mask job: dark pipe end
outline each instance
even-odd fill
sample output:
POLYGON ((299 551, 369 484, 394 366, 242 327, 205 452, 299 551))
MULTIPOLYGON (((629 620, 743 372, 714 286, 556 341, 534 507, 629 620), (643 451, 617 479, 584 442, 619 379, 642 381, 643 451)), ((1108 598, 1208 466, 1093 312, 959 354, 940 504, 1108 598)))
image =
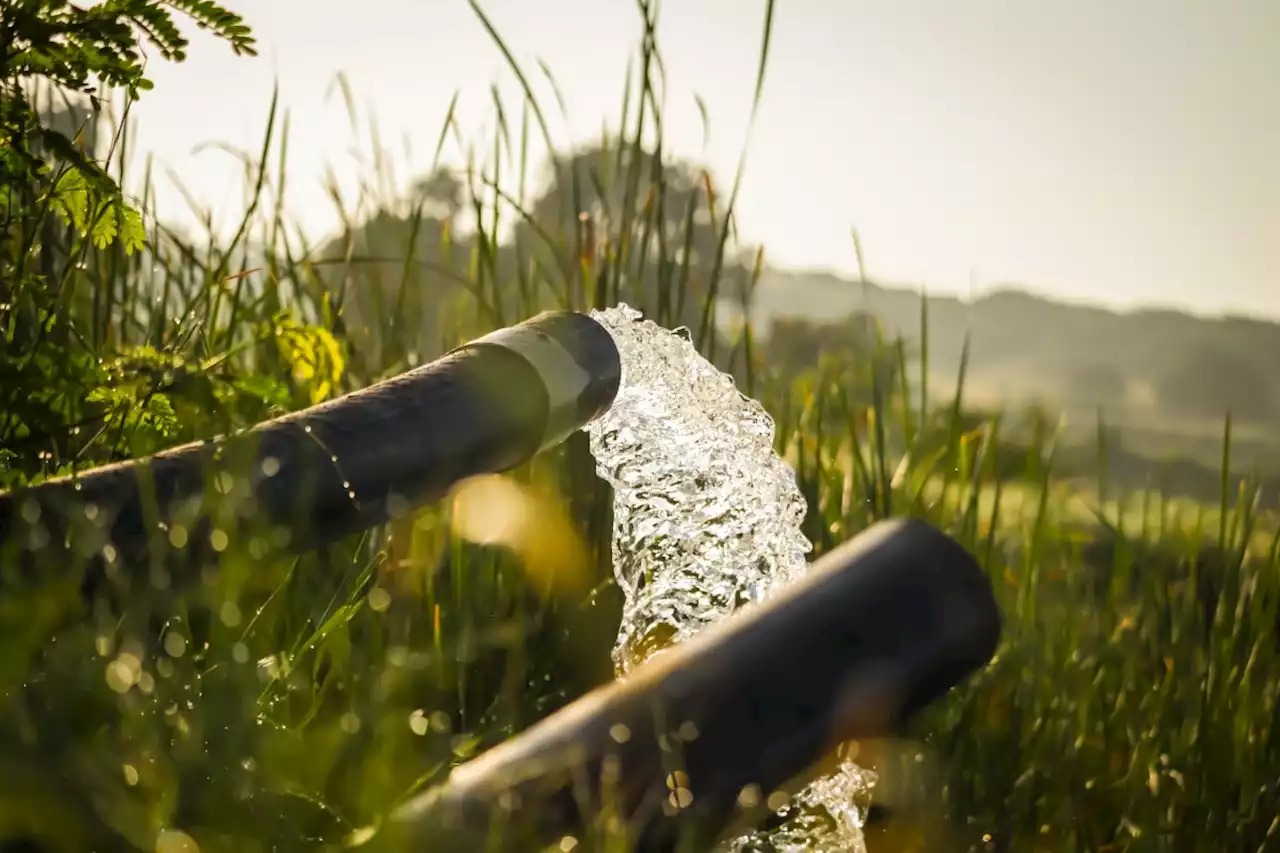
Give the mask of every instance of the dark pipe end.
POLYGON ((497 346, 515 352, 532 365, 545 385, 548 396, 548 416, 541 447, 545 448, 556 444, 604 413, 612 404, 621 384, 621 361, 618 349, 610 333, 589 315, 566 311, 553 311, 540 314, 520 324, 498 330, 462 347, 497 346))
POLYGON ((524 850, 592 823, 592 799, 606 789, 632 834, 636 851, 667 853, 692 840, 704 850, 730 827, 768 818, 762 802, 745 810, 739 795, 751 785, 767 795, 803 778, 842 741, 888 735, 925 705, 937 699, 991 660, 1000 636, 1000 617, 988 576, 960 544, 923 521, 897 520, 878 524, 820 560, 802 578, 765 603, 755 605, 639 667, 627 680, 600 689, 453 772, 443 787, 407 805, 391 821, 394 830, 425 841, 441 831, 491 837, 496 823, 528 835, 490 850, 524 850), (693 801, 673 811, 665 807, 673 759, 685 775, 693 801))

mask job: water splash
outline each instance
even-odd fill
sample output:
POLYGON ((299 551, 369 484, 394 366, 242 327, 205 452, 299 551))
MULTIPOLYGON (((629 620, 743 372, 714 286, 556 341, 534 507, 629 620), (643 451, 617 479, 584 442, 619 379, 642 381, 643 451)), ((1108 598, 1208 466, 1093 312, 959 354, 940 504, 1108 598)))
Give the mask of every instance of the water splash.
MULTIPOLYGON (((686 334, 663 329, 624 304, 591 314, 613 335, 622 359, 622 383, 611 410, 587 428, 598 472, 614 489, 613 567, 626 599, 613 657, 620 675, 669 645, 685 640, 739 608, 760 601, 805 571, 810 544, 800 530, 806 507, 791 467, 773 451, 774 423, 760 404, 739 392, 731 379, 699 355, 686 334)), ((837 853, 862 852, 862 802, 875 779, 852 762, 845 762, 834 775, 814 782, 794 799, 782 828, 734 840, 724 850, 837 853)))
POLYGON ((589 426, 590 444, 600 475, 614 487, 613 568, 626 597, 614 658, 623 673, 662 646, 684 640, 743 605, 761 599, 770 587, 787 581, 805 569, 805 555, 812 547, 798 529, 806 508, 790 467, 773 453, 773 423, 760 405, 737 391, 731 379, 700 357, 687 338, 640 320, 640 314, 625 305, 594 315, 616 339, 623 365, 623 382, 609 413, 589 426))

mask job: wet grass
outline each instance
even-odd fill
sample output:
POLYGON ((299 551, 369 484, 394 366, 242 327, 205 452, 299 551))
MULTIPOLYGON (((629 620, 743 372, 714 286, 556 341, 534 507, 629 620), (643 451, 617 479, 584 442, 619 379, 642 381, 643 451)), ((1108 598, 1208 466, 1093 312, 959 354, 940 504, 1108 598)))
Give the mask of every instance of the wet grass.
MULTIPOLYGON (((528 97, 515 107, 495 102, 496 138, 473 141, 446 115, 439 140, 461 140, 473 153, 456 210, 443 217, 387 188, 378 142, 358 199, 330 190, 346 224, 335 243, 311 243, 281 206, 288 168, 288 117, 273 103, 260 151, 245 154, 247 211, 234 235, 174 231, 150 205, 152 173, 122 175, 150 216, 150 248, 134 257, 45 233, 40 249, 61 281, 49 333, 33 333, 9 310, 4 344, 23 354, 1 392, 0 441, 8 483, 16 484, 227 432, 399 372, 486 330, 552 307, 588 308, 627 300, 666 325, 687 324, 698 345, 775 415, 778 448, 793 464, 810 509, 804 527, 820 554, 884 516, 919 514, 960 538, 988 567, 1007 621, 995 662, 926 714, 900 742, 864 745, 891 816, 868 830, 873 850, 1280 850, 1280 739, 1276 736, 1280 589, 1277 525, 1255 484, 1233 475, 1227 422, 1218 506, 1165 499, 1158 490, 1116 495, 1102 439, 1083 485, 1080 463, 1060 469, 1055 424, 968 415, 962 375, 951 400, 935 400, 922 385, 929 359, 881 341, 879 358, 775 376, 748 327, 731 339, 716 334, 715 300, 731 283, 747 296, 759 262, 736 260, 732 210, 740 173, 727 193, 692 193, 639 151, 661 149, 662 67, 651 8, 643 5, 645 33, 613 137, 595 170, 561 167, 561 212, 539 211, 526 139, 538 133, 555 149, 554 113, 532 95, 535 72, 510 62, 528 97), (672 221, 659 214, 679 191, 689 207, 672 221), (690 250, 709 222, 711 253, 690 250)), ((579 584, 561 584, 515 553, 462 540, 447 501, 340 545, 286 560, 271 556, 269 534, 223 537, 189 586, 169 583, 186 531, 158 530, 150 566, 116 565, 106 593, 85 604, 79 578, 107 544, 83 552, 41 542, 34 576, 20 546, 0 552, 8 585, 0 604, 0 849, 64 850, 288 851, 335 845, 466 760, 607 679, 619 600, 608 569, 608 500, 580 436, 512 474, 558 529, 585 555, 579 584)), ((131 162, 127 124, 113 134, 116 169, 131 162)), ((769 27, 766 23, 756 93, 765 82, 769 27)))

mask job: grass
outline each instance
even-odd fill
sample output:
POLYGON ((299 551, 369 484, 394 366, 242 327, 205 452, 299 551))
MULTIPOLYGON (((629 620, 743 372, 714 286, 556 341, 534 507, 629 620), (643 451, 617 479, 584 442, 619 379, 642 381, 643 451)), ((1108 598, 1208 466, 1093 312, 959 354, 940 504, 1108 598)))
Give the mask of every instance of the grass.
MULTIPOLYGON (((335 244, 310 244, 279 205, 288 167, 288 118, 273 103, 261 149, 247 161, 248 210, 233 237, 175 232, 150 205, 151 173, 122 175, 149 214, 150 248, 134 257, 45 234, 39 252, 60 274, 51 334, 28 334, 10 309, 5 344, 24 349, 4 387, 0 444, 11 485, 232 430, 398 372, 481 332, 553 306, 584 308, 628 300, 667 325, 687 324, 701 347, 767 406, 809 505, 805 528, 819 554, 885 516, 923 515, 964 542, 990 570, 1007 623, 995 662, 926 714, 900 742, 863 745, 893 816, 867 831, 872 850, 1151 851, 1280 849, 1280 747, 1275 714, 1280 668, 1280 537, 1254 486, 1233 476, 1227 427, 1218 507, 1191 505, 1150 492, 1114 495, 1102 445, 1089 488, 1058 475, 1052 426, 968 415, 960 380, 953 400, 941 404, 911 380, 929 367, 887 344, 894 382, 859 361, 780 377, 770 370, 749 327, 730 340, 715 334, 716 297, 732 286, 749 294, 753 270, 731 254, 733 189, 716 196, 680 185, 641 150, 661 151, 661 56, 653 42, 653 11, 645 7, 645 38, 617 125, 593 171, 560 166, 560 210, 538 210, 526 135, 555 136, 532 85, 486 22, 529 97, 515 110, 496 102, 498 134, 472 147, 455 225, 419 200, 389 197, 375 165, 355 200, 331 191, 346 226, 335 244), (693 252, 699 223, 713 227, 710 252, 693 252), (679 191, 685 207, 661 216, 679 191), (382 209, 381 230, 363 227, 382 209)), ((75 590, 88 557, 45 543, 38 582, 20 582, 18 553, 0 553, 9 586, 0 602, 0 850, 287 851, 332 846, 473 756, 612 676, 608 655, 620 603, 608 569, 608 501, 580 436, 515 473, 549 510, 570 517, 588 563, 584 586, 545 589, 514 554, 466 543, 453 531, 447 502, 330 549, 286 561, 269 557, 265 534, 228 537, 193 586, 171 585, 165 548, 180 546, 174 528, 158 532, 153 564, 118 568, 145 581, 84 606, 75 590)), ((127 125, 113 135, 116 168, 130 162, 127 125)), ((450 112, 439 138, 462 140, 450 112)), ((766 35, 756 89, 765 83, 766 35)))

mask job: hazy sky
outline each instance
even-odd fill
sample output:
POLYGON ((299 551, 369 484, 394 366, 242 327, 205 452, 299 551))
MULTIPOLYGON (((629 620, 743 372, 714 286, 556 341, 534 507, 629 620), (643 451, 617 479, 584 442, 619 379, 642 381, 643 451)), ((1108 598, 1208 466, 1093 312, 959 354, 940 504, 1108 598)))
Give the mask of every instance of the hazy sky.
MULTIPOLYGON (((1280 312, 1280 0, 778 0, 771 62, 739 207, 743 236, 764 243, 774 265, 855 269, 849 229, 856 225, 873 275, 955 293, 1013 280, 1071 299, 1182 305, 1203 311, 1280 312)), ((400 152, 407 138, 417 170, 429 165, 453 91, 460 91, 460 121, 470 139, 492 139, 491 84, 500 83, 509 110, 518 115, 520 100, 504 62, 464 0, 235 0, 261 40, 262 56, 246 60, 198 33, 185 65, 153 68, 156 87, 138 108, 139 144, 179 173, 192 193, 226 210, 239 203, 233 163, 224 153, 192 151, 202 142, 225 141, 252 148, 260 138, 273 79, 291 116, 290 152, 293 211, 317 234, 336 221, 320 188, 326 161, 348 185, 359 170, 349 150, 369 150, 367 130, 354 136, 340 100, 328 95, 336 71, 346 71, 362 109, 376 113, 384 141, 400 152)), ((706 160, 727 186, 744 141, 764 9, 762 0, 665 0, 659 37, 668 67, 668 140, 679 152, 706 160), (695 95, 703 97, 712 121, 706 145, 695 95)), ((603 121, 617 123, 626 64, 640 33, 635 0, 486 0, 483 6, 545 94, 558 144, 598 137, 603 121), (571 119, 561 121, 535 61, 549 64, 566 98, 571 119)), ((171 191, 160 198, 169 211, 183 204, 171 191)))

